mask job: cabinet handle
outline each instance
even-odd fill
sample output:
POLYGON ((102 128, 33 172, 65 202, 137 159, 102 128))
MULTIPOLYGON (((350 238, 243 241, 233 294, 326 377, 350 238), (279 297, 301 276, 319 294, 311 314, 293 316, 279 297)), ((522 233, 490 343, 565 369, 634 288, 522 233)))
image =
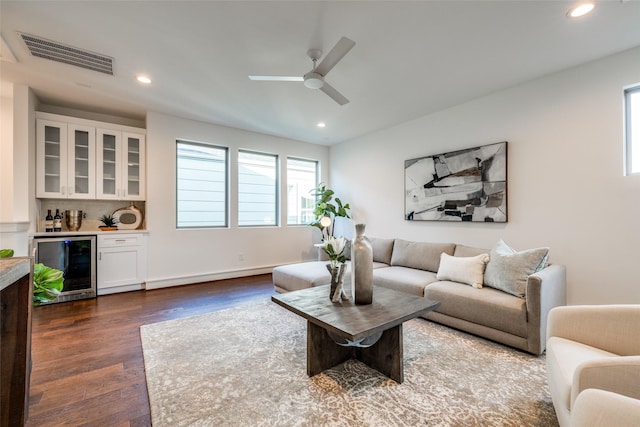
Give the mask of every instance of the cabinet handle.
POLYGON ((98 260, 101 261, 101 251, 99 251, 98 254, 98 260))
POLYGON ((118 243, 123 243, 127 241, 124 239, 116 239, 115 242, 118 243))

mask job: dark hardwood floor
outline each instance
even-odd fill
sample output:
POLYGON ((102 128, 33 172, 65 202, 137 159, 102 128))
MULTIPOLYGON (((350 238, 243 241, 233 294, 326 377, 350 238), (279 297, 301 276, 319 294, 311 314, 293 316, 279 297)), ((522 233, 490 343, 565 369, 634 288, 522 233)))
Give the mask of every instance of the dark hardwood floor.
POLYGON ((140 291, 102 296, 95 299, 67 302, 34 308, 32 335, 32 364, 28 426, 150 426, 151 422, 139 328, 142 325, 215 311, 238 305, 268 300, 274 292, 270 274, 148 291, 140 291))

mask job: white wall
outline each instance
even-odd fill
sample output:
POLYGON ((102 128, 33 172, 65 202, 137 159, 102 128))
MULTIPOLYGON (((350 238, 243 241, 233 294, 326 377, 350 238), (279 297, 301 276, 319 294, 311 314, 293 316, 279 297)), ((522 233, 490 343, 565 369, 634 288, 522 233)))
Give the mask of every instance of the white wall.
POLYGON ((320 239, 309 226, 286 227, 286 156, 292 156, 319 160, 324 167, 321 171, 323 181, 327 179, 329 147, 314 145, 150 112, 147 117, 147 227, 150 231, 148 242, 148 275, 147 288, 151 288, 269 271, 275 265, 314 259, 317 255, 312 246, 320 239), (231 208, 230 227, 222 229, 176 229, 175 172, 177 139, 214 143, 229 147, 231 156, 230 167, 230 204, 231 208), (282 175, 280 192, 283 210, 280 214, 282 227, 237 228, 236 170, 234 165, 239 147, 278 154, 280 158, 282 175))
POLYGON ((623 87, 640 82, 640 47, 622 53, 537 80, 330 148, 331 186, 346 201, 351 202, 356 222, 367 223, 367 235, 411 240, 453 242, 490 248, 501 238, 516 249, 550 246, 551 261, 568 266, 568 303, 640 303, 640 176, 623 177, 623 87), (426 222, 404 221, 404 160, 501 141, 508 141, 508 224, 426 222))
POLYGON ((0 222, 7 222, 13 220, 13 84, 9 83, 2 83, 0 86, 0 182, 0 200, 2 201, 0 205, 0 222))
POLYGON ((34 111, 37 101, 29 87, 17 84, 2 83, 2 118, 0 122, 2 129, 0 133, 0 149, 3 153, 0 159, 0 201, 2 205, 0 209, 0 248, 11 248, 15 250, 16 256, 28 256, 28 241, 27 234, 32 224, 36 224, 37 216, 37 209, 35 199, 35 178, 34 174, 35 158, 35 128, 31 125, 34 121, 34 111))

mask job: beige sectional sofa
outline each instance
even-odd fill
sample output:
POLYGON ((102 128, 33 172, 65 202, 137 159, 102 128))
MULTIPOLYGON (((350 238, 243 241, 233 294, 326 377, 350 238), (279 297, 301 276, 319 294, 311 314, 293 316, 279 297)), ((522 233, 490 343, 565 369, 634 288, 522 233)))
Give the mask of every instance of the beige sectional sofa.
MULTIPOLYGON (((547 250, 543 248, 527 251, 515 252, 501 241, 492 250, 448 243, 413 242, 400 239, 369 238, 373 248, 374 268, 373 277, 374 285, 427 297, 442 303, 438 309, 423 316, 428 319, 514 347, 536 355, 545 351, 547 314, 554 307, 566 304, 566 272, 564 266, 547 263, 547 250)), ((276 267, 273 271, 273 280, 276 291, 285 292, 328 284, 330 279, 325 265, 328 261, 313 261, 276 267)), ((345 285, 349 288, 351 271, 349 264, 345 276, 345 285)))

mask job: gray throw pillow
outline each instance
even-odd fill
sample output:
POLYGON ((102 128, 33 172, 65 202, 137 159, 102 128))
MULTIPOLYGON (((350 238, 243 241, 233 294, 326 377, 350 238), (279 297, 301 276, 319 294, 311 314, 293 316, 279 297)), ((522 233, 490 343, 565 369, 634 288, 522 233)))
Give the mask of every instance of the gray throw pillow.
POLYGON ((486 266, 484 280, 485 285, 514 295, 520 297, 525 297, 527 281, 528 276, 544 268, 548 259, 549 248, 539 248, 521 251, 517 252, 506 244, 501 239, 491 251, 490 256, 490 260, 486 266))

